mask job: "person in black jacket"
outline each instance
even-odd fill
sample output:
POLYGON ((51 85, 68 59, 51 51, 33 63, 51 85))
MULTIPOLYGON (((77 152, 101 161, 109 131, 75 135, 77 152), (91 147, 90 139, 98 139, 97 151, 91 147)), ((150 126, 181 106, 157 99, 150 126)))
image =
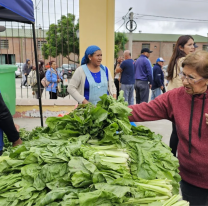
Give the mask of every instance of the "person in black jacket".
POLYGON ((164 64, 164 59, 161 57, 159 57, 156 61, 156 63, 153 68, 153 80, 152 89, 151 87, 152 93, 151 100, 153 100, 158 96, 162 93, 160 92, 163 91, 164 87, 164 75, 162 69, 162 68, 164 64))
MULTIPOLYGON (((39 71, 38 69, 39 73, 40 83, 40 87, 41 97, 44 89, 44 87, 41 83, 41 81, 45 76, 44 65, 44 61, 40 60, 39 61, 39 67, 38 65, 39 71)), ((36 99, 39 99, 38 90, 38 83, 36 83, 36 84, 32 86, 33 95, 35 95, 36 99)), ((36 73, 36 67, 34 67, 32 68, 35 73, 36 73)), ((37 78, 36 76, 35 74, 35 78, 37 78)))
POLYGON ((3 151, 3 145, 4 147, 3 140, 3 132, 5 133, 9 141, 13 143, 13 146, 18 146, 16 145, 22 144, 22 141, 19 136, 19 126, 14 124, 12 116, 9 110, 3 100, 1 93, 0 94, 0 156, 2 155, 3 151))

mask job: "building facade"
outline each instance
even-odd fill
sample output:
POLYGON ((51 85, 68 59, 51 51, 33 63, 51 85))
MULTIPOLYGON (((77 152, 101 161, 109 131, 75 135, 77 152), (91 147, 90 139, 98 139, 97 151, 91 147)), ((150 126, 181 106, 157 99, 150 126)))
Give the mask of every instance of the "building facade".
MULTIPOLYGON (((152 52, 149 59, 153 65, 155 63, 157 58, 159 57, 163 57, 165 61, 165 66, 169 62, 171 57, 177 40, 181 35, 175 34, 159 34, 139 33, 134 33, 133 36, 132 57, 134 59, 139 57, 141 53, 142 48, 149 48, 152 52)), ((198 47, 196 50, 204 50, 208 51, 208 38, 203 36, 197 35, 191 35, 194 39, 194 41, 198 47)), ((126 49, 128 49, 128 42, 125 46, 126 49)), ((122 55, 123 51, 120 51, 119 55, 122 55)), ((128 33, 127 36, 128 38, 128 33)))
MULTIPOLYGON (((15 29, 7 28, 5 32, 1 32, 0 35, 0 64, 9 64, 22 63, 26 62, 26 59, 30 59, 33 66, 34 64, 35 66, 34 49, 32 31, 31 29, 25 29, 23 28, 19 29, 15 29)), ((56 61, 56 62, 59 67, 63 64, 70 64, 74 62, 68 60, 68 58, 64 57, 61 55, 59 55, 55 58, 49 56, 49 58, 45 60, 42 54, 42 46, 47 42, 46 39, 47 33, 46 35, 47 30, 44 30, 36 29, 36 41, 38 57, 39 60, 44 60, 46 65, 49 61, 56 61)), ((78 59, 77 55, 70 53, 69 58, 74 60, 77 61, 78 59)))
MULTIPOLYGON (((32 29, 18 28, 7 28, 5 32, 0 32, 0 64, 6 64, 25 63, 26 59, 30 59, 33 65, 35 65, 34 56, 34 51, 32 33, 32 29)), ((153 65, 158 57, 163 57, 165 61, 165 65, 169 63, 175 45, 177 40, 181 35, 175 34, 163 34, 141 33, 133 33, 132 56, 133 59, 140 57, 142 47, 143 48, 149 48, 152 52, 149 59, 153 65)), ((59 54, 56 58, 50 57, 48 59, 44 59, 42 52, 42 47, 46 42, 47 30, 36 29, 36 40, 38 55, 38 59, 44 60, 45 64, 52 60, 56 62, 59 67, 63 64, 72 63, 74 62, 67 60, 69 59, 59 54)), ((208 51, 208 38, 203 36, 197 35, 192 35, 198 47, 197 50, 204 50, 208 51)), ((70 52, 69 58, 73 60, 78 61, 78 56, 70 52)), ((123 51, 119 51, 119 56, 123 56, 123 51)), ((125 49, 128 49, 128 42, 125 46, 125 49)))

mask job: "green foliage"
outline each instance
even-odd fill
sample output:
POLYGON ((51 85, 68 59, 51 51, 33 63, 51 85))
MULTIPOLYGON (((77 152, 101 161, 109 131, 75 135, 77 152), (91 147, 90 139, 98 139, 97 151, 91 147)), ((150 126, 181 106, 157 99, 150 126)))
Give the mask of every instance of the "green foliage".
POLYGON ((128 39, 125 34, 126 33, 116 32, 115 33, 115 47, 114 54, 114 58, 117 58, 118 57, 118 53, 120 50, 124 50, 124 47, 128 40, 128 39))
POLYGON ((63 15, 59 21, 58 19, 58 24, 51 24, 47 33, 47 38, 46 36, 47 43, 42 46, 42 50, 44 58, 48 58, 49 56, 56 57, 61 54, 65 57, 72 61, 74 61, 69 58, 69 54, 74 52, 74 46, 75 48, 75 54, 79 55, 79 40, 76 35, 76 31, 79 30, 79 22, 75 25, 74 26, 74 31, 73 28, 73 21, 75 20, 75 16, 69 13, 67 16, 63 15), (74 33, 74 40, 73 37, 73 31, 74 33))

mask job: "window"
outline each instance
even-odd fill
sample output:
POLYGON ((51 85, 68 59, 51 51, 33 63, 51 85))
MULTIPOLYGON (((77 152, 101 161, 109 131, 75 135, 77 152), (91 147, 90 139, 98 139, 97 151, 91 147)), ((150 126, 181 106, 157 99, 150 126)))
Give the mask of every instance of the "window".
POLYGON ((47 43, 48 42, 43 40, 41 41, 38 40, 37 45, 38 49, 41 49, 43 45, 47 43))
POLYGON ((175 44, 173 44, 173 52, 175 48, 175 44))
POLYGON ((0 49, 8 49, 9 48, 9 44, 8 40, 0 40, 0 49))
POLYGON ((202 49, 206 51, 208 51, 208 45, 203 45, 202 49))
POLYGON ((142 49, 145 48, 151 49, 150 48, 150 44, 144 43, 142 45, 142 49))

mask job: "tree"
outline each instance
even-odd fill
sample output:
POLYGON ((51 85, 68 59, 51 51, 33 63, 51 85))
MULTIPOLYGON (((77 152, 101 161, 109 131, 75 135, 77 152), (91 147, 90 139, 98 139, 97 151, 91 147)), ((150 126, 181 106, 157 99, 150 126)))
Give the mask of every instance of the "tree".
POLYGON ((118 57, 118 53, 120 50, 124 50, 124 47, 128 40, 128 39, 125 34, 125 33, 118 32, 116 33, 115 31, 115 44, 114 57, 116 58, 118 57))
POLYGON ((48 59, 49 56, 56 57, 60 55, 60 54, 67 58, 68 60, 77 63, 79 63, 70 58, 69 55, 70 53, 74 53, 78 55, 79 57, 79 40, 76 35, 76 32, 79 28, 79 22, 75 25, 73 30, 73 21, 75 20, 75 16, 69 13, 67 16, 63 15, 59 21, 58 19, 58 24, 51 24, 48 31, 47 32, 47 38, 46 36, 47 43, 43 45, 42 50, 44 58, 48 59), (73 37, 73 31, 74 33, 74 40, 73 37))
MULTIPOLYGON (((47 32, 47 38, 46 36, 47 43, 42 46, 42 52, 45 59, 48 59, 49 56, 54 57, 54 58, 60 55, 60 54, 67 58, 70 61, 77 63, 80 63, 70 58, 69 54, 74 53, 78 55, 79 58, 79 40, 76 35, 76 31, 79 30, 79 22, 75 25, 74 26, 74 31, 73 28, 73 21, 75 20, 75 16, 69 13, 67 16, 63 15, 57 24, 51 24, 48 31, 47 32), (74 33, 74 40, 73 37, 73 31, 74 33)), ((128 40, 125 34, 120 32, 115 33, 115 42, 114 57, 116 58, 118 57, 118 53, 120 50, 124 50, 124 46, 127 42, 128 40)))

